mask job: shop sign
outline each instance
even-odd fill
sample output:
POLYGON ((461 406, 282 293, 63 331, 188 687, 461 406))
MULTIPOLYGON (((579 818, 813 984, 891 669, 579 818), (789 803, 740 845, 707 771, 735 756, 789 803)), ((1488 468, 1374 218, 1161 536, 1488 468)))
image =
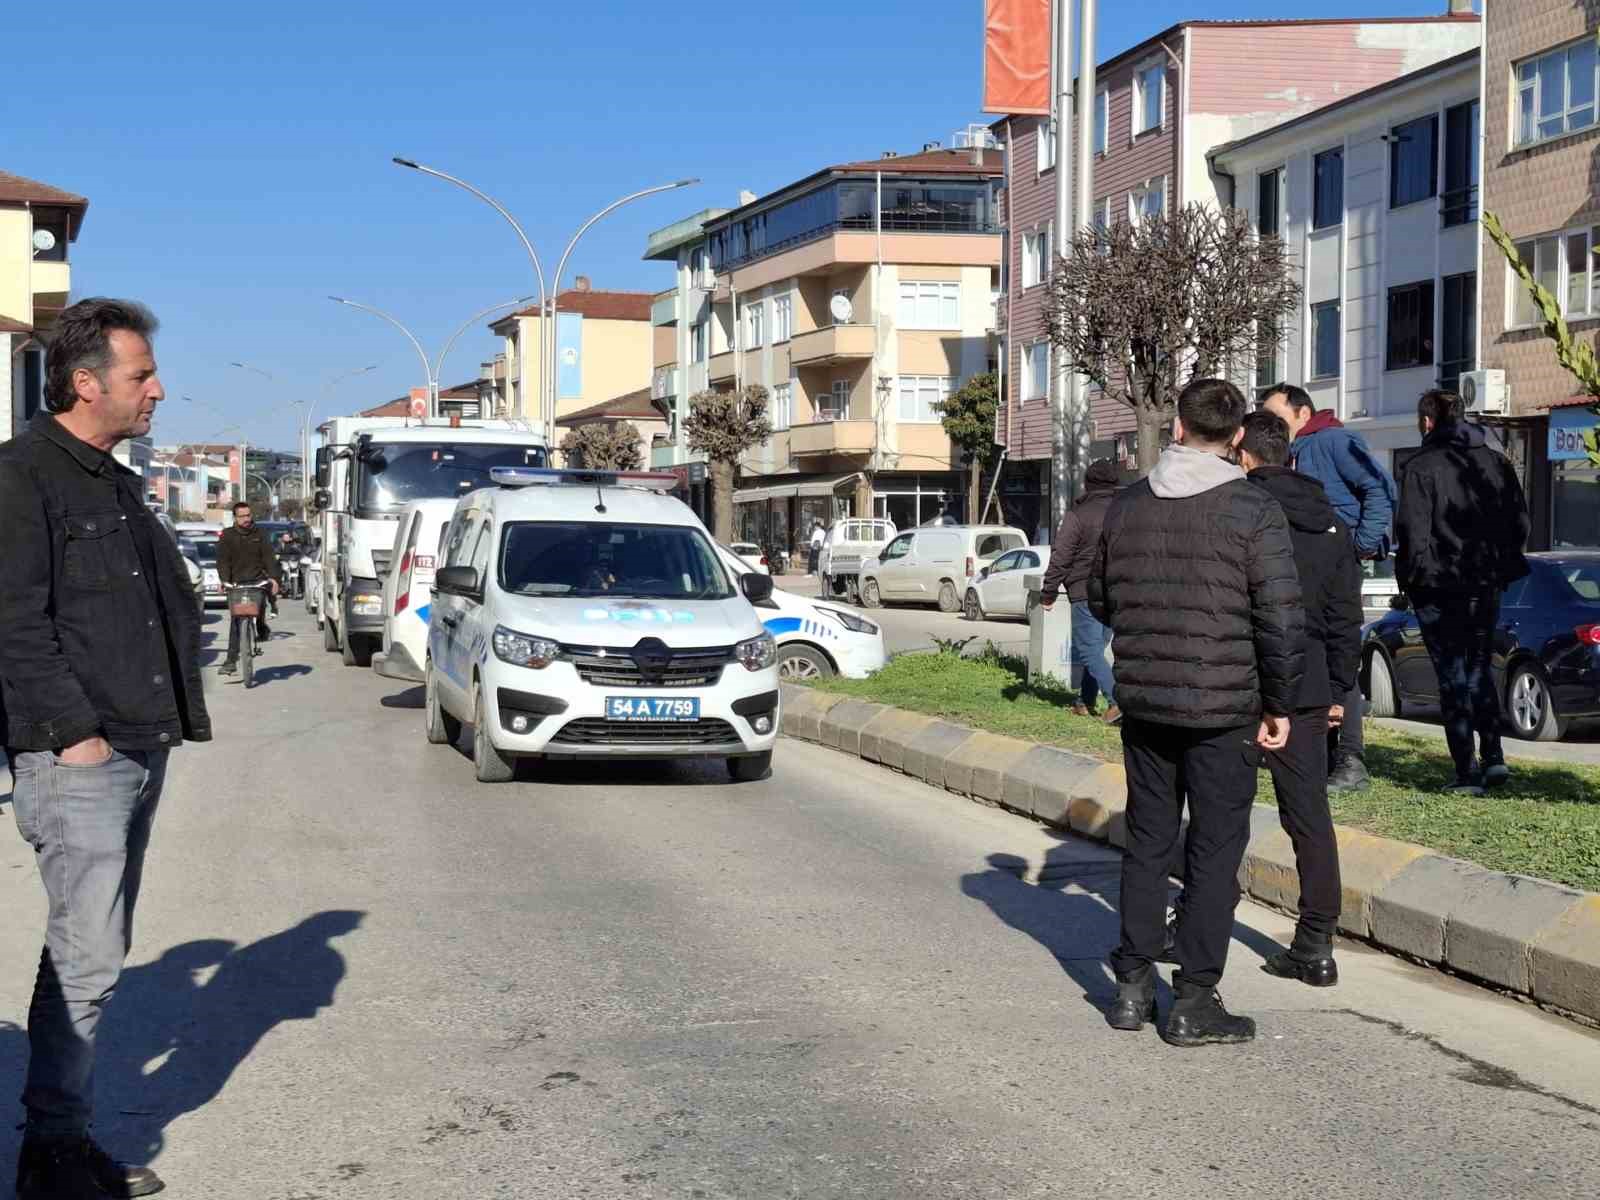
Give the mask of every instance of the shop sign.
POLYGON ((1596 445, 1596 429, 1600 427, 1600 415, 1585 407, 1575 407, 1552 411, 1549 423, 1548 457, 1550 461, 1589 461, 1590 447, 1596 445))

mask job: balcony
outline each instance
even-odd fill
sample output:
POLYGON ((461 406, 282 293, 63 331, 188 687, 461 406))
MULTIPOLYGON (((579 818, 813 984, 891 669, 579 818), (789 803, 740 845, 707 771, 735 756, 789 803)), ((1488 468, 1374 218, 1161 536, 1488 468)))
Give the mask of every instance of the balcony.
POLYGON ((651 305, 651 323, 653 327, 668 326, 677 324, 677 291, 673 289, 656 296, 651 305))
POLYGON ((679 370, 675 364, 657 367, 652 373, 651 390, 652 399, 661 400, 670 400, 679 395, 679 370))
POLYGON ((732 382, 736 377, 736 354, 730 351, 711 356, 708 366, 708 378, 711 383, 732 382))
POLYGON ((811 364, 854 359, 870 359, 875 353, 875 329, 870 323, 828 326, 794 336, 791 342, 792 361, 797 364, 811 364))
POLYGON ((1443 227, 1447 228, 1476 222, 1478 215, 1478 187, 1474 185, 1441 192, 1440 199, 1441 223, 1443 227))
POLYGON ((71 289, 69 264, 65 262, 36 261, 32 265, 32 289, 35 303, 44 308, 59 308, 66 306, 71 289))
POLYGON ((793 426, 790 430, 790 452, 795 457, 826 455, 854 455, 869 454, 873 449, 875 428, 872 419, 858 420, 825 420, 810 424, 793 426))

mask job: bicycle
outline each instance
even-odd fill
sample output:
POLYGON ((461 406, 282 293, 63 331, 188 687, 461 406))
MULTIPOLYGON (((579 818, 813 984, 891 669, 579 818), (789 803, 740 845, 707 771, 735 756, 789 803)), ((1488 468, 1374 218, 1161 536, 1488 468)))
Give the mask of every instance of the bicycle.
POLYGON ((265 597, 266 579, 255 583, 230 585, 228 595, 230 620, 241 623, 239 630, 239 665, 241 681, 247 689, 253 686, 257 623, 265 597))

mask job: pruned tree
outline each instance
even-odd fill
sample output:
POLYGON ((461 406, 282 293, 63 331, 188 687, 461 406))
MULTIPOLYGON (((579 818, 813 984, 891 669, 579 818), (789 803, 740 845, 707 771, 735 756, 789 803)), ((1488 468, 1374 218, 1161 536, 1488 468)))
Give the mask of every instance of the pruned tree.
POLYGON ((576 427, 567 433, 559 445, 567 466, 601 470, 632 471, 642 468, 641 436, 636 426, 626 421, 612 422, 594 422, 576 427))
POLYGON ((1159 457, 1162 430, 1172 421, 1178 393, 1189 379, 1234 374, 1240 364, 1254 360, 1261 334, 1275 342, 1287 316, 1297 310, 1301 293, 1294 266, 1279 238, 1257 236, 1245 215, 1192 203, 1173 213, 1141 220, 1137 225, 1121 219, 1108 230, 1083 230, 1073 239, 1071 255, 1057 260, 1050 279, 1046 307, 1050 339, 1057 353, 1109 397, 1132 409, 1137 419, 1139 468, 1146 473, 1159 457))
POLYGON ((732 496, 734 480, 739 460, 746 452, 770 439, 773 429, 767 414, 769 396, 766 388, 759 385, 747 385, 740 392, 711 390, 699 392, 690 398, 689 411, 683 423, 688 448, 706 456, 713 493, 713 533, 720 542, 727 543, 733 540, 732 496))
MULTIPOLYGON (((1585 394, 1591 398, 1590 410, 1600 416, 1600 363, 1593 348, 1573 335, 1562 314, 1559 300, 1539 283, 1531 265, 1522 259, 1513 240, 1495 214, 1483 213, 1482 222, 1491 239, 1505 257, 1532 298, 1543 320, 1543 332, 1553 342, 1558 363, 1572 375, 1585 394)), ((1590 429, 1584 433, 1584 448, 1591 462, 1600 468, 1600 430, 1590 429)))
POLYGON ((969 470, 967 520, 974 523, 981 521, 981 472, 996 462, 1000 450, 995 441, 995 426, 999 397, 995 373, 988 372, 973 377, 959 390, 932 406, 940 416, 945 433, 960 451, 969 470))

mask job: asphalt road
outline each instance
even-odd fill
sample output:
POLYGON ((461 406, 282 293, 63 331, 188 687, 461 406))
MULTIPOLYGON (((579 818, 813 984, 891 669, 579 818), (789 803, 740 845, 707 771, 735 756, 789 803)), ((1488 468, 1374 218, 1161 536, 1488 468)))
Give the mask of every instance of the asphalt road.
MULTIPOLYGON (((817 747, 781 741, 770 780, 732 786, 720 765, 544 766, 512 786, 478 787, 461 752, 424 743, 416 692, 337 663, 297 611, 268 648, 257 689, 212 688, 218 742, 180 750, 154 835, 132 964, 104 1024, 100 1133, 115 1148, 153 1158, 175 1196, 308 1200, 365 1196, 819 1198, 1230 1196, 1591 1197, 1600 1192, 1600 1034, 1359 946, 1341 947, 1342 986, 1322 992, 1265 977, 1258 963, 1288 919, 1244 905, 1223 994, 1262 1026, 1255 1044, 1189 1052, 1105 1027, 1098 1006, 1112 990, 1101 961, 1116 937, 1114 854, 817 747)), ((0 946, 13 968, 0 977, 0 1015, 21 1022, 43 911, 28 849, 10 832, 0 835, 0 946)), ((0 1094, 18 1089, 26 1044, 14 1025, 0 1026, 0 1094)))

